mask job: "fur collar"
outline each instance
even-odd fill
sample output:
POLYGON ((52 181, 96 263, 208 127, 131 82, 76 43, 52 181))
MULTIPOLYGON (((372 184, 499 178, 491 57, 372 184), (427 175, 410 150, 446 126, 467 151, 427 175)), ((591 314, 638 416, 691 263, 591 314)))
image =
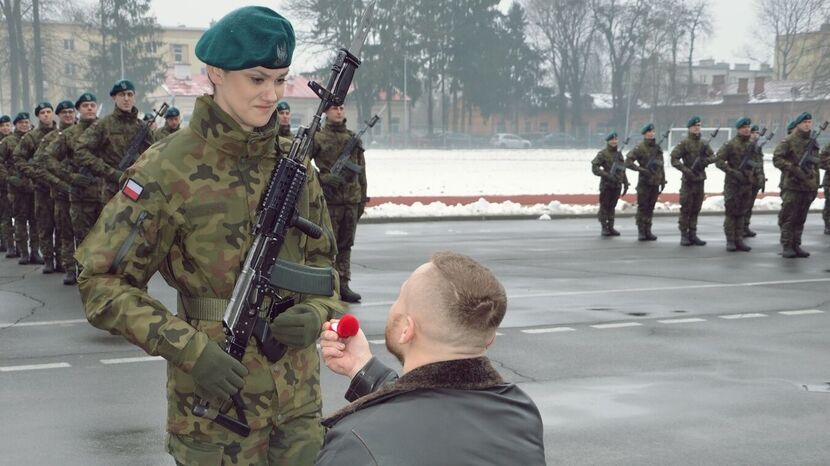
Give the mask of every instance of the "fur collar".
POLYGON ((414 369, 397 380, 382 387, 374 392, 356 400, 323 421, 323 425, 330 427, 344 417, 362 409, 385 401, 396 396, 418 390, 446 389, 465 390, 481 390, 505 383, 501 376, 492 366, 488 358, 480 357, 434 363, 414 369))

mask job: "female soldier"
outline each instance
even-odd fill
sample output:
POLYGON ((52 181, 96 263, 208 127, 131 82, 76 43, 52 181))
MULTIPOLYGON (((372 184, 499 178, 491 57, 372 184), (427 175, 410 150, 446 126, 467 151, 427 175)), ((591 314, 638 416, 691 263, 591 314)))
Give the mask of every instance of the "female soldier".
MULTIPOLYGON (((296 295, 297 303, 269 324, 276 339, 290 347, 286 355, 276 363, 269 362, 252 338, 241 363, 220 349, 224 339, 222 317, 251 243, 256 210, 275 163, 286 151, 277 144, 276 105, 282 96, 295 43, 293 28, 284 17, 265 7, 246 7, 233 11, 205 32, 196 47, 196 56, 206 64, 215 94, 198 98, 188 127, 154 145, 121 177, 122 190, 107 204, 92 231, 79 248, 77 257, 84 269, 78 281, 88 320, 95 326, 121 335, 151 354, 168 360, 168 450, 181 465, 255 464, 311 465, 322 442, 319 360, 314 342, 337 304, 336 280, 330 296, 296 295), (217 407, 240 389, 251 434, 244 438, 207 419, 190 414, 198 396, 217 407), (178 309, 175 315, 146 292, 147 283, 157 270, 178 293, 178 309)), ((290 262, 321 267, 332 267, 334 252, 330 223, 320 185, 310 169, 309 179, 297 207, 302 216, 322 226, 325 234, 317 241, 293 229, 287 235, 279 257, 290 262)))

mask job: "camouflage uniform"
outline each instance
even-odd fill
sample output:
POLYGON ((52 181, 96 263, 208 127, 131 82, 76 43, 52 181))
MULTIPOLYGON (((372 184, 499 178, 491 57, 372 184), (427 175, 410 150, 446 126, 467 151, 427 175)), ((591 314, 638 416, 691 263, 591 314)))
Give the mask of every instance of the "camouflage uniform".
POLYGON ((744 217, 751 205, 751 196, 754 183, 754 173, 752 168, 740 168, 748 150, 754 150, 754 145, 750 140, 749 136, 743 136, 739 134, 722 146, 717 153, 716 166, 725 172, 724 191, 725 212, 724 229, 728 250, 732 251, 737 250, 748 251, 752 249, 743 242, 744 217))
MULTIPOLYGON (((253 432, 245 439, 206 419, 190 414, 195 401, 194 383, 190 373, 209 340, 224 343, 222 316, 252 241, 251 230, 260 198, 278 157, 274 122, 265 130, 247 133, 208 96, 198 98, 189 127, 151 147, 124 175, 144 187, 136 202, 121 191, 105 207, 88 237, 75 254, 82 267, 79 286, 87 318, 95 326, 123 336, 150 354, 163 356, 168 362, 168 450, 181 465, 312 464, 322 442, 319 358, 315 344, 299 349, 290 347, 281 361, 271 365, 252 338, 242 361, 249 371, 241 395, 247 404, 246 415, 253 432), (173 314, 146 293, 146 285, 157 270, 179 294, 178 314, 173 314), (220 308, 219 317, 207 318, 212 308, 220 308)), ((325 234, 317 241, 293 229, 289 231, 279 257, 295 263, 331 268, 335 251, 324 198, 313 170, 309 170, 309 180, 298 204, 299 214, 323 227, 325 234)), ((299 302, 313 307, 324 321, 334 316, 338 302, 336 293, 331 297, 295 294, 284 290, 283 296, 296 296, 299 302)))
POLYGON ((780 185, 782 201, 782 205, 779 215, 779 224, 781 232, 780 241, 786 257, 794 257, 788 254, 789 250, 805 258, 808 254, 800 248, 803 230, 810 207, 817 194, 820 178, 819 168, 816 164, 807 173, 799 167, 800 159, 811 143, 811 134, 795 129, 792 133, 779 143, 774 152, 773 161, 774 166, 782 172, 780 185))
MULTIPOLYGON (((8 170, 2 158, 0 158, 0 241, 4 247, 8 250, 12 249, 13 243, 12 206, 8 196, 7 184, 8 170)), ((8 135, 4 135, 0 134, 0 152, 2 152, 3 142, 7 137, 12 135, 12 132, 8 135)))
POLYGON ((830 234, 830 142, 822 150, 820 156, 820 168, 824 169, 825 171, 822 183, 824 193, 825 203, 822 214, 822 216, 824 223, 824 234, 830 234))
POLYGON ((766 178, 764 170, 764 156, 762 147, 756 147, 755 161, 755 165, 753 169, 753 173, 754 181, 752 191, 750 197, 750 201, 744 220, 744 229, 743 231, 744 237, 753 237, 757 234, 749 228, 755 200, 756 200, 759 192, 765 191, 766 178))
MULTIPOLYGON (((27 227, 27 223, 33 222, 33 202, 31 182, 28 182, 19 176, 14 163, 13 153, 19 142, 26 134, 15 129, 13 133, 6 137, 0 144, 0 159, 5 169, 7 196, 10 208, 10 214, 14 219, 13 226, 10 217, 6 226, 8 234, 12 235, 15 251, 10 250, 6 257, 25 257, 28 263, 29 249, 29 239, 27 227), (18 231, 22 227, 22 231, 18 231)), ((32 249, 37 250, 37 238, 32 238, 34 244, 32 249)), ((29 227, 34 232, 34 226, 30 223, 29 227)))
POLYGON ((347 287, 350 279, 350 262, 351 250, 354 243, 357 224, 362 213, 367 199, 367 184, 363 143, 357 143, 349 159, 364 168, 358 176, 344 169, 339 178, 329 173, 330 169, 355 133, 347 129, 345 121, 340 124, 326 123, 325 127, 315 134, 311 156, 320 172, 320 179, 331 217, 331 222, 337 243, 337 256, 335 266, 340 276, 342 287, 347 287))
POLYGON ((599 198, 600 204, 598 212, 598 219, 602 227, 602 235, 607 236, 616 236, 620 234, 614 228, 615 210, 623 185, 628 186, 628 182, 625 170, 625 163, 622 155, 617 148, 608 146, 599 152, 592 161, 592 173, 601 178, 599 187, 600 193, 599 198), (615 177, 613 168, 616 161, 619 168, 615 177))
POLYGON ((35 154, 33 167, 38 180, 43 184, 51 186, 51 195, 54 202, 54 213, 56 240, 59 245, 60 254, 56 259, 58 271, 74 269, 74 235, 70 215, 70 203, 69 194, 72 187, 61 177, 62 173, 66 168, 63 162, 63 154, 57 153, 57 140, 65 138, 64 134, 75 125, 65 125, 61 122, 59 130, 48 134, 43 140, 35 154))
MULTIPOLYGON (((121 172, 117 167, 125 154, 133 138, 142 127, 143 123, 138 120, 138 111, 135 107, 129 112, 123 111, 116 107, 113 113, 93 123, 80 137, 76 146, 73 160, 79 167, 87 169, 94 175, 104 179, 101 200, 104 205, 118 191, 121 172)), ((152 144, 150 133, 139 149, 140 154, 152 144)))
POLYGON ((665 178, 663 154, 662 148, 652 139, 645 139, 627 154, 625 165, 628 168, 639 172, 637 188, 637 205, 636 222, 640 234, 638 239, 643 240, 657 239, 651 232, 653 212, 661 187, 665 186, 665 178), (654 165, 649 167, 650 162, 654 165))
POLYGON ((698 218, 705 195, 706 166, 714 162, 716 158, 710 146, 701 142, 701 135, 689 133, 686 139, 675 146, 670 155, 672 166, 682 172, 682 180, 680 192, 680 215, 678 221, 682 245, 704 245, 707 244, 696 236, 698 218))
POLYGON ((279 125, 278 136, 286 138, 291 139, 295 138, 291 131, 291 126, 289 125, 279 125))
POLYGON ((166 123, 160 128, 156 129, 152 134, 153 142, 157 142, 173 133, 177 132, 180 128, 178 127, 174 128, 170 128, 166 123))

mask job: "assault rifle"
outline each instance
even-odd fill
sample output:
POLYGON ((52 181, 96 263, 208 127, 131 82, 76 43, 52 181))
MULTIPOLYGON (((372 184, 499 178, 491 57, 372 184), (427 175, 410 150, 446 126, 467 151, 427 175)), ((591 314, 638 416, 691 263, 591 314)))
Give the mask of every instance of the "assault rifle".
MULTIPOLYGON (((614 160, 609 172, 611 176, 615 179, 620 179, 620 175, 626 170, 622 153, 625 147, 630 141, 630 136, 628 136, 623 142, 621 146, 618 146, 614 160)), ((628 185, 626 182, 622 195, 624 195, 627 193, 628 185)))
MULTIPOLYGON (((662 143, 667 139, 670 132, 670 128, 662 134, 661 139, 657 143, 655 148, 652 152, 652 154, 646 165, 646 167, 650 172, 655 173, 658 167, 657 160, 658 154, 660 154, 662 143)), ((671 124, 669 127, 671 128, 671 124)))
POLYGON ((350 157, 352 152, 360 140, 360 138, 368 129, 373 127, 380 119, 380 116, 376 114, 366 121, 366 126, 351 138, 342 151, 338 158, 332 166, 330 170, 330 174, 340 177, 344 169, 349 171, 354 175, 358 175, 363 171, 363 167, 355 163, 351 162, 350 157))
POLYGON ((124 155, 120 161, 118 167, 119 170, 124 171, 135 163, 140 154, 140 150, 150 133, 151 129, 149 125, 159 117, 164 115, 168 108, 168 105, 165 101, 155 113, 153 119, 142 124, 142 126, 132 139, 124 155))
POLYGON ((812 171, 814 166, 819 163, 819 159, 815 153, 818 148, 817 138, 828 126, 830 122, 826 121, 819 127, 819 130, 813 132, 804 153, 801 157, 799 163, 799 168, 805 171, 812 171))
POLYGON ((749 144, 746 149, 744 156, 737 170, 743 171, 748 168, 752 169, 756 167, 756 164, 754 159, 756 154, 758 141, 766 134, 767 128, 763 128, 759 134, 759 139, 754 142, 749 144))
MULTIPOLYGON (((317 94, 321 101, 309 127, 300 127, 293 141, 289 154, 277 162, 260 202, 253 231, 254 238, 224 314, 223 323, 226 335, 225 351, 238 360, 242 360, 251 337, 255 338, 264 355, 273 363, 281 359, 287 348, 273 338, 268 324, 279 314, 294 305, 293 298, 283 298, 278 294, 278 289, 286 289, 306 294, 333 295, 334 280, 331 268, 315 268, 282 261, 277 258, 291 227, 313 238, 318 238, 323 234, 320 227, 298 215, 297 204, 306 184, 307 174, 304 162, 314 136, 319 127, 324 109, 331 105, 342 105, 356 70, 361 62, 358 57, 369 31, 370 21, 376 0, 368 5, 354 39, 349 49, 341 49, 331 69, 332 73, 326 88, 315 82, 309 82, 309 86, 317 94)), ((198 399, 191 412, 196 416, 208 418, 243 437, 247 437, 251 430, 244 413, 245 405, 239 392, 230 397, 236 414, 236 419, 211 406, 204 400, 198 399)))
POLYGON ((691 167, 690 167, 693 172, 698 172, 705 169, 705 165, 700 165, 704 162, 701 160, 705 159, 706 150, 710 145, 711 141, 713 141, 717 136, 719 132, 720 128, 718 127, 715 131, 711 133, 710 138, 701 144, 700 150, 697 157, 691 167))

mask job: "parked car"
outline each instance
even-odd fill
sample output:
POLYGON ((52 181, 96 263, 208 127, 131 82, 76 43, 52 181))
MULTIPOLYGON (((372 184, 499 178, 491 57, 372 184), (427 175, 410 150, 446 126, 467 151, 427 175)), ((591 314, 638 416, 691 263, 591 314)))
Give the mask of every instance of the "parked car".
POLYGON ((574 148, 579 146, 579 141, 568 133, 550 133, 537 140, 534 144, 535 147, 546 148, 574 148))
POLYGON ((531 142, 514 134, 506 133, 497 133, 490 139, 490 145, 495 147, 517 149, 525 149, 531 147, 531 142))

